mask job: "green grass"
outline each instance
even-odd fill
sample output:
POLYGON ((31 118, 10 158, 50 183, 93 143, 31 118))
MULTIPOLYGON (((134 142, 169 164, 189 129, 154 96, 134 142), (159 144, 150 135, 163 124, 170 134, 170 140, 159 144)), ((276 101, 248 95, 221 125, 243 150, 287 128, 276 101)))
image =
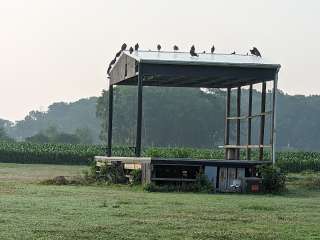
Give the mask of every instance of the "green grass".
POLYGON ((0 239, 148 239, 319 239, 320 233, 320 191, 301 190, 296 182, 300 180, 296 175, 289 179, 296 184, 291 184, 287 194, 275 196, 270 195, 204 194, 180 193, 145 193, 139 187, 117 186, 54 186, 38 184, 39 180, 56 175, 65 175, 70 176, 79 174, 84 167, 72 166, 5 164, 0 164, 0 239))

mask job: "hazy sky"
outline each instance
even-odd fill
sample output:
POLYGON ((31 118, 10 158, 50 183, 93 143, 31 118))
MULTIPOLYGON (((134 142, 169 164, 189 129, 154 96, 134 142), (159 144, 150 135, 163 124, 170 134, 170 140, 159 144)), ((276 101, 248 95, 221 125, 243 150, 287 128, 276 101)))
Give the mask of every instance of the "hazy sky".
POLYGON ((107 87, 106 66, 124 41, 130 45, 139 42, 142 49, 155 49, 159 42, 164 49, 171 50, 175 43, 183 50, 188 51, 191 45, 195 44, 197 50, 209 50, 214 42, 217 52, 229 53, 234 50, 240 53, 245 53, 253 46, 257 46, 265 57, 282 64, 279 80, 279 87, 290 94, 320 94, 319 63, 320 49, 320 2, 315 0, 300 1, 294 0, 240 0, 229 1, 201 0, 195 1, 181 0, 0 0, 0 81, 1 85, 0 104, 0 118, 14 120, 21 119, 32 109, 43 109, 55 101, 73 101, 83 97, 98 96, 102 90, 107 87))

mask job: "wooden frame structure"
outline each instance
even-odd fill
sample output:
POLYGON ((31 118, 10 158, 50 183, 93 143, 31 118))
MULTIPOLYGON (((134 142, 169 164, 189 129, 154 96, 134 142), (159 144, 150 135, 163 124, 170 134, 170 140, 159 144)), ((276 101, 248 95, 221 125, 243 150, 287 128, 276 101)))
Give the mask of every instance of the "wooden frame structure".
POLYGON ((251 149, 255 148, 259 149, 259 159, 263 160, 264 148, 272 148, 272 162, 275 163, 276 121, 276 98, 278 74, 281 65, 271 63, 259 57, 247 55, 213 54, 199 54, 199 57, 191 57, 189 53, 173 52, 135 51, 131 53, 124 51, 119 58, 110 72, 109 85, 109 92, 107 152, 108 157, 112 157, 112 130, 113 108, 113 87, 116 85, 133 85, 137 86, 137 94, 138 98, 137 111, 137 119, 135 149, 136 158, 141 156, 142 107, 143 95, 143 86, 177 87, 216 88, 226 88, 226 94, 225 137, 224 143, 225 153, 225 158, 231 160, 240 160, 240 149, 246 149, 246 156, 247 160, 251 159, 251 149), (253 84, 262 83, 261 96, 261 113, 252 115, 252 98, 253 84), (241 117, 241 89, 245 86, 249 86, 249 95, 248 114, 241 117), (251 135, 252 127, 252 118, 260 117, 260 132, 258 145, 252 145, 252 139, 251 135), (266 82, 273 81, 272 106, 271 111, 266 112, 266 82), (267 115, 271 115, 272 120, 270 145, 264 144, 265 128, 265 119, 267 115), (237 88, 237 97, 236 116, 230 116, 231 104, 231 88, 237 88), (247 145, 241 145, 241 120, 247 120, 247 145), (230 121, 236 121, 236 145, 230 145, 230 121))

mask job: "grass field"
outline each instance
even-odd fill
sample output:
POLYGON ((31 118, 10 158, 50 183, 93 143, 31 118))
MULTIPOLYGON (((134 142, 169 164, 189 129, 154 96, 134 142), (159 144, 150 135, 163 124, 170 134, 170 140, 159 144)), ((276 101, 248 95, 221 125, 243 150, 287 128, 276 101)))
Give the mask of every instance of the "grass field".
POLYGON ((0 239, 148 239, 320 239, 320 191, 309 191, 300 189, 293 185, 289 186, 289 192, 280 196, 263 195, 205 194, 177 193, 145 193, 138 187, 133 188, 128 186, 51 186, 38 184, 39 180, 58 175, 72 176, 77 175, 86 167, 73 166, 0 164, 0 239))

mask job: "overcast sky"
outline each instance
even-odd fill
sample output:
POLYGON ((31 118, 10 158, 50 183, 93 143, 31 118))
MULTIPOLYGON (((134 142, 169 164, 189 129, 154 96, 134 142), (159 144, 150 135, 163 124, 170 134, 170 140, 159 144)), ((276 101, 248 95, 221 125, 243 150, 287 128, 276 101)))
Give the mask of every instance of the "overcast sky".
POLYGON ((265 57, 282 65, 279 80, 279 88, 291 94, 320 94, 319 68, 320 42, 320 2, 315 0, 302 1, 294 0, 240 0, 229 1, 201 0, 195 1, 181 0, 11 0, 0 0, 0 81, 1 85, 0 104, 0 118, 15 120, 21 119, 32 109, 43 109, 55 101, 73 101, 83 97, 96 96, 107 87, 106 66, 124 41, 130 46, 139 42, 142 49, 155 49, 159 42, 164 49, 171 50, 175 43, 183 50, 188 51, 191 45, 195 44, 197 50, 209 50, 212 44, 216 44, 216 52, 227 53, 234 51, 245 53, 253 46, 257 46, 265 57))

